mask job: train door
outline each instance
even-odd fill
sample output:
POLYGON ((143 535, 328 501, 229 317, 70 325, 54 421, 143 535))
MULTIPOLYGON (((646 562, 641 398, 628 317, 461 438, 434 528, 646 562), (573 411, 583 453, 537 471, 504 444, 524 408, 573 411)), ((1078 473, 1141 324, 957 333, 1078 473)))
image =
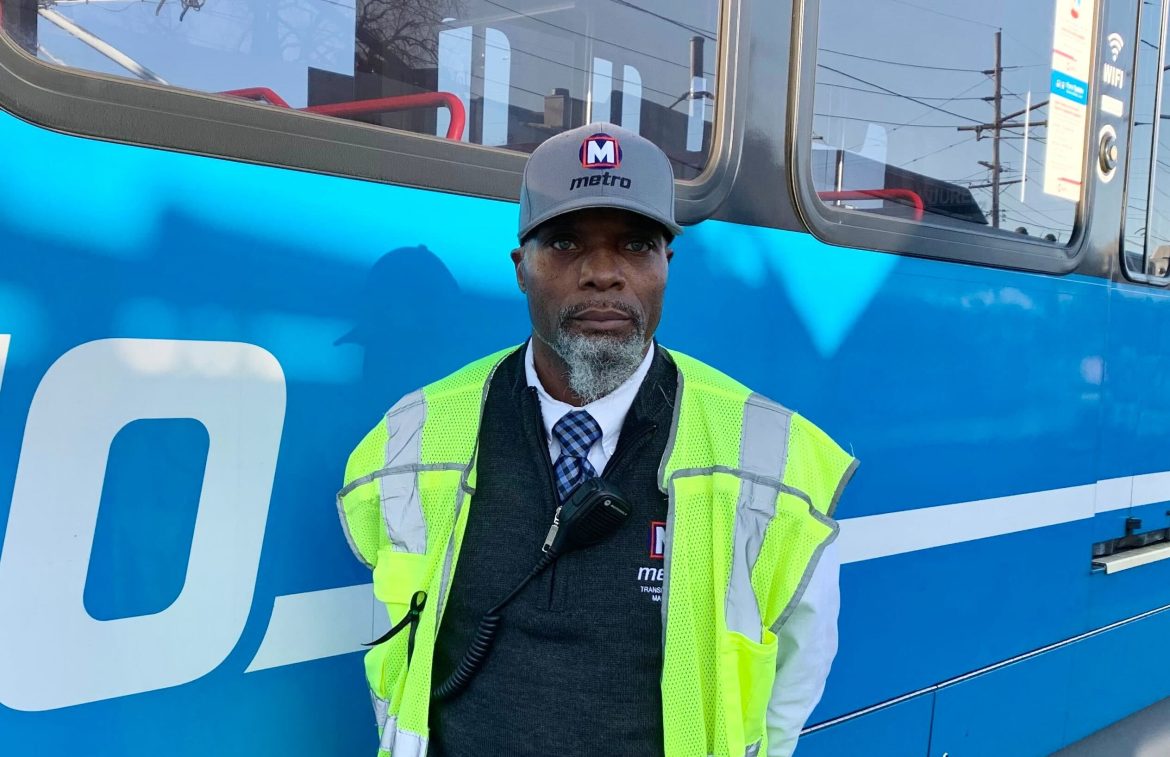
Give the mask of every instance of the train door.
POLYGON ((1103 31, 1107 46, 1101 53, 1100 108, 1126 112, 1124 123, 1103 122, 1098 131, 1098 174, 1108 178, 1112 165, 1124 159, 1124 211, 1112 282, 1098 509, 1099 531, 1093 554, 1095 569, 1108 578, 1099 582, 1094 604, 1094 622, 1105 625, 1170 603, 1170 595, 1163 588, 1170 573, 1157 563, 1170 555, 1167 509, 1170 491, 1170 455, 1165 451, 1170 437, 1170 396, 1153 388, 1166 386, 1170 376, 1170 332, 1165 328, 1170 308, 1170 129, 1166 46, 1170 2, 1143 2, 1135 11, 1137 20, 1132 71, 1123 66, 1127 60, 1113 54, 1131 44, 1121 30, 1103 31), (1128 144, 1128 152, 1113 152, 1113 144, 1128 144))
POLYGON ((1093 627, 1114 629, 1079 653, 1076 665, 1097 686, 1078 691, 1069 713, 1070 728, 1089 719, 1098 723, 1122 718, 1170 695, 1166 665, 1160 664, 1162 640, 1170 630, 1170 517, 1170 395, 1165 390, 1170 381, 1170 235, 1170 108, 1167 45, 1169 2, 1115 3, 1100 36, 1097 95, 1101 121, 1096 142, 1099 181, 1109 181, 1117 163, 1111 192, 1124 192, 1118 249, 1113 250, 1101 439, 1101 459, 1094 526, 1093 567, 1090 612, 1093 627), (1123 654, 1138 663, 1117 676, 1117 661, 1123 654), (1125 20, 1118 8, 1131 15, 1125 20))

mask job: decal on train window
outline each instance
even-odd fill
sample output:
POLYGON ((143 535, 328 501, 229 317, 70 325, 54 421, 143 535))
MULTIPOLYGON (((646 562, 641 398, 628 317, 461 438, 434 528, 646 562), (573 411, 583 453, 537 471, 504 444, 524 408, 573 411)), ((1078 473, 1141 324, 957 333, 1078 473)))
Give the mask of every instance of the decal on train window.
POLYGON ((1052 53, 1052 74, 1049 94, 1048 131, 1044 168, 1044 192, 1073 201, 1080 199, 1084 169, 1084 145, 1088 116, 1088 93, 1092 53, 1094 4, 1080 0, 1057 0, 1052 53))

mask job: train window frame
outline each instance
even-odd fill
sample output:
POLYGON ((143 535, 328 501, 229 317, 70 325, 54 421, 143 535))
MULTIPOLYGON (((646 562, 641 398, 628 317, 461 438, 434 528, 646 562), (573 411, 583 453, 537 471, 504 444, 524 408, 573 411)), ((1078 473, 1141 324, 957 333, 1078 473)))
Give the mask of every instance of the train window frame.
MULTIPOLYGON (((239 98, 190 90, 45 63, 19 47, 11 37, 0 30, 0 109, 29 123, 67 135, 308 172, 505 201, 518 201, 522 174, 528 154, 271 106, 239 98)), ((717 89, 714 97, 711 148, 702 171, 695 179, 675 180, 676 216, 681 224, 693 224, 712 216, 730 192, 740 159, 746 98, 735 85, 747 62, 749 26, 743 10, 747 0, 717 0, 719 17, 716 61, 717 89)))
MULTIPOLYGON (((814 188, 811 150, 815 79, 822 0, 797 0, 798 9, 794 16, 792 66, 795 73, 790 82, 789 135, 788 151, 790 188, 802 221, 819 240, 830 244, 897 254, 1061 275, 1075 271, 1086 255, 1091 215, 1086 212, 1094 194, 1092 142, 1097 116, 1090 108, 1083 148, 1083 182, 1068 244, 1058 247, 1043 241, 1018 235, 952 227, 833 208, 820 200, 814 188)), ((1101 14, 1094 19, 1091 71, 1097 71, 1101 14)), ((1097 96, 1098 85, 1094 74, 1089 83, 1089 102, 1097 96)))
MULTIPOLYGON (((1164 104, 1163 89, 1170 52, 1167 48, 1170 38, 1170 0, 1163 0, 1159 10, 1161 19, 1160 38, 1160 63, 1156 78, 1153 109, 1155 116, 1152 126, 1151 147, 1144 219, 1147 233, 1143 235, 1143 243, 1141 251, 1142 271, 1131 270, 1127 254, 1127 240, 1124 225, 1119 235, 1118 266, 1124 279, 1136 283, 1162 288, 1170 287, 1170 270, 1164 276, 1155 276, 1145 272, 1149 257, 1149 239, 1148 230, 1157 205, 1151 197, 1156 187, 1156 168, 1158 161, 1158 148, 1164 104)), ((1127 150, 1123 213, 1123 224, 1127 222, 1124 210, 1129 205, 1133 164, 1127 159, 1131 156, 1127 150)), ((1136 117, 1132 107, 1128 116, 1126 144, 1132 149, 1136 117)), ((1137 9, 1137 29, 1141 28, 1144 5, 1139 3, 1137 9)), ((1130 80, 1136 85, 1138 72, 1136 68, 1130 80)), ((1130 101, 1135 103, 1135 97, 1131 95, 1130 101)))

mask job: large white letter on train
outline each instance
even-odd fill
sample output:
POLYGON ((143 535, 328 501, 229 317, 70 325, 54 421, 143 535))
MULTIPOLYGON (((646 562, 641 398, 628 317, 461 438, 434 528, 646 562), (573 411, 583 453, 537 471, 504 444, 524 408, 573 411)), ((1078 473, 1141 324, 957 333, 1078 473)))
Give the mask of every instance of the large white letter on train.
MULTIPOLYGON (((86 343, 67 352, 50 367, 31 402, 0 561, 0 704, 23 711, 48 710, 184 684, 209 673, 227 657, 242 634, 252 602, 284 417, 286 393, 282 368, 272 355, 258 346, 233 342, 109 339, 86 343), (119 430, 135 419, 192 418, 204 424, 210 442, 190 553, 171 557, 188 564, 183 588, 171 606, 156 614, 100 621, 87 614, 83 599, 110 444, 119 430)), ((138 493, 166 508, 168 492, 145 490, 138 493)))

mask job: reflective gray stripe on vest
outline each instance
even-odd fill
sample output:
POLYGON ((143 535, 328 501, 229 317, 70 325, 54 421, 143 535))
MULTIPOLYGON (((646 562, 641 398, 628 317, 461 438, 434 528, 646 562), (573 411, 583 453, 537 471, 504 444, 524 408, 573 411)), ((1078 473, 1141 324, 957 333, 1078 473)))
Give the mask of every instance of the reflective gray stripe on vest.
POLYGON ((744 410, 739 467, 746 476, 742 477, 734 524, 732 561, 725 606, 727 628, 757 642, 762 642, 762 616, 751 581, 753 570, 759 555, 766 530, 775 515, 777 497, 782 487, 791 415, 787 409, 755 393, 747 398, 744 410))
POLYGON ((422 555, 426 550, 426 526, 417 479, 417 469, 404 469, 408 466, 421 465, 421 438, 426 416, 426 406, 424 393, 420 390, 404 396, 386 415, 387 437, 384 460, 385 468, 405 468, 380 478, 381 511, 390 541, 395 550, 422 555))
POLYGON ((393 757, 424 757, 427 747, 427 739, 417 734, 396 727, 397 719, 392 717, 388 721, 379 745, 380 750, 389 751, 393 757))
POLYGON ((381 731, 386 727, 389 705, 389 701, 379 698, 371 688, 370 692, 372 704, 375 712, 375 716, 378 729, 381 731))
POLYGON ((748 473, 767 478, 775 478, 778 482, 783 480, 784 470, 792 411, 753 392, 746 400, 744 411, 740 451, 740 468, 748 473))
POLYGON ((745 757, 758 757, 762 743, 762 741, 758 741, 755 743, 747 746, 745 752, 745 757))

